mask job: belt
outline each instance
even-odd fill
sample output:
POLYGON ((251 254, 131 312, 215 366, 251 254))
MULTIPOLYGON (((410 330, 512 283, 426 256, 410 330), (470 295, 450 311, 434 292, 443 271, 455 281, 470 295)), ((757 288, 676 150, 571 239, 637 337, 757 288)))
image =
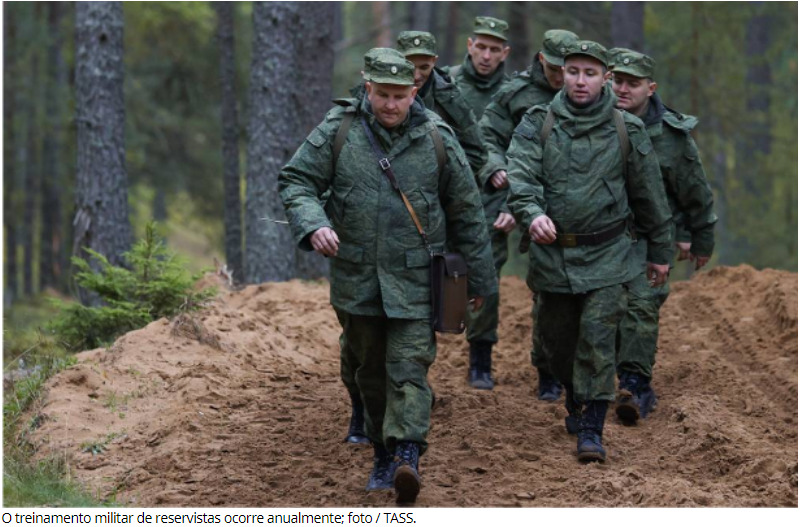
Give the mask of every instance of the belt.
POLYGON ((627 221, 623 220, 617 224, 605 230, 592 233, 587 233, 583 234, 577 233, 557 233, 557 243, 563 247, 573 247, 591 245, 598 245, 615 238, 627 230, 627 221))

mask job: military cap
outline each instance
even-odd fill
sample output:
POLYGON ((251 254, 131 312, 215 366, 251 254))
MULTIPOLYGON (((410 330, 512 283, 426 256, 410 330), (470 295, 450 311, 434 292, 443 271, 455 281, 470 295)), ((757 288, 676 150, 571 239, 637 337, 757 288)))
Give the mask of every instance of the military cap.
POLYGON ((631 52, 634 51, 627 48, 618 47, 608 49, 608 65, 609 69, 613 68, 615 64, 616 58, 619 54, 631 52))
POLYGON ((549 63, 560 66, 564 66, 564 58, 568 50, 569 45, 579 40, 579 36, 570 31, 557 29, 553 29, 545 32, 544 36, 543 45, 541 52, 545 60, 549 63))
POLYGON ((655 69, 655 60, 644 54, 630 50, 623 50, 615 55, 613 61, 613 71, 628 74, 640 78, 653 78, 655 69))
POLYGON ((404 31, 399 34, 397 41, 398 46, 397 49, 405 56, 418 55, 437 56, 436 47, 436 39, 431 33, 422 31, 404 31))
POLYGON ((373 48, 365 54, 364 61, 364 72, 363 77, 365 81, 381 84, 408 85, 414 85, 414 73, 415 69, 414 65, 403 57, 401 53, 387 48, 373 48))
POLYGON ((600 61, 604 66, 608 67, 608 53, 605 47, 596 42, 587 40, 578 40, 567 46, 567 51, 564 57, 565 61, 569 56, 576 55, 583 55, 588 56, 600 61))
POLYGON ((496 18, 485 16, 477 16, 474 21, 474 29, 473 33, 477 35, 486 35, 505 41, 508 39, 507 35, 509 27, 508 22, 496 18))

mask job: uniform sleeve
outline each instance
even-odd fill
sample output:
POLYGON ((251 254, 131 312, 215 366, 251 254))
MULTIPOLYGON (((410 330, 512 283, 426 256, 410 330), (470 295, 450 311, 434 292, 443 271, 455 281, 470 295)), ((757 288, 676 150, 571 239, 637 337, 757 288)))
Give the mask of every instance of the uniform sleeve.
POLYGON ((683 214, 684 220, 683 225, 691 233, 692 253, 699 256, 710 256, 714 248, 714 228, 717 218, 713 208, 713 195, 705 174, 696 144, 690 135, 686 134, 684 150, 678 162, 676 174, 676 200, 679 208, 683 214))
POLYGON ((636 218, 637 227, 647 234, 648 242, 648 252, 647 261, 661 265, 670 264, 674 254, 674 226, 656 154, 649 138, 642 125, 628 126, 632 149, 628 157, 627 183, 626 184, 630 205, 636 218))
POLYGON ((535 218, 546 213, 544 198, 544 187, 541 180, 542 176, 542 146, 540 142, 540 131, 542 123, 542 119, 529 112, 524 115, 519 125, 513 132, 510 145, 507 153, 508 163, 508 175, 510 186, 508 205, 512 213, 520 224, 526 231, 535 218))
POLYGON ((446 165, 440 177, 439 196, 446 215, 448 246, 463 255, 468 265, 468 287, 470 296, 487 296, 498 292, 497 277, 492 257, 491 245, 480 197, 476 183, 465 154, 449 129, 440 126, 439 130, 444 143, 447 156, 446 165))
POLYGON ((486 162, 486 151, 482 142, 477 121, 474 114, 471 109, 465 107, 464 117, 464 122, 458 124, 458 126, 455 130, 458 140, 463 149, 473 173, 479 174, 486 162))
POLYGON ((479 123, 480 133, 487 152, 487 161, 478 177, 480 185, 485 185, 492 174, 500 170, 507 170, 506 153, 509 147, 514 127, 513 119, 507 104, 502 104, 501 99, 496 97, 487 107, 479 123))
POLYGON ((294 239, 300 248, 307 251, 312 251, 309 236, 319 228, 332 226, 323 208, 323 196, 329 188, 334 173, 332 145, 332 136, 338 127, 324 121, 312 131, 281 171, 278 178, 278 188, 294 239))

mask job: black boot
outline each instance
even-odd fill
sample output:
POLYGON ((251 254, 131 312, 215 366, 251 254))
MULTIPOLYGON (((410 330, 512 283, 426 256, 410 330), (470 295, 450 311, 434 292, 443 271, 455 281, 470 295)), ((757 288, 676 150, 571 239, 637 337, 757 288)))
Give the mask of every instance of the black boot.
POLYGON ((557 401, 560 397, 563 389, 561 384, 554 376, 540 368, 537 369, 539 378, 538 395, 538 399, 550 402, 557 401))
POLYGON ((602 436, 605 418, 608 406, 608 402, 604 401, 590 401, 585 404, 581 417, 578 433, 577 446, 578 456, 578 460, 582 462, 591 462, 595 461, 604 462, 606 459, 606 452, 603 447, 602 442, 602 436))
POLYGON ((420 490, 421 480, 418 472, 419 458, 419 444, 411 441, 402 441, 397 444, 395 455, 396 468, 394 472, 393 482, 396 493, 396 503, 414 503, 420 490))
POLYGON ((373 466, 366 488, 367 491, 393 490, 394 457, 383 445, 373 444, 374 451, 373 466))
POLYGON ((476 389, 487 390, 493 390, 494 384, 491 373, 491 365, 492 343, 483 341, 470 342, 470 357, 469 380, 470 386, 476 389))
POLYGON ((640 418, 644 418, 652 411, 656 404, 657 398, 647 378, 639 374, 631 372, 622 372, 619 377, 619 385, 616 408, 616 414, 624 424, 631 425, 635 425, 640 418))
POLYGON ((574 393, 571 386, 565 386, 565 404, 568 414, 565 418, 565 425, 567 433, 571 435, 578 434, 582 412, 582 405, 578 403, 574 400, 574 393))
POLYGON ((359 395, 351 394, 350 393, 352 409, 352 413, 347 435, 343 442, 354 444, 369 444, 370 442, 364 431, 364 407, 359 395))

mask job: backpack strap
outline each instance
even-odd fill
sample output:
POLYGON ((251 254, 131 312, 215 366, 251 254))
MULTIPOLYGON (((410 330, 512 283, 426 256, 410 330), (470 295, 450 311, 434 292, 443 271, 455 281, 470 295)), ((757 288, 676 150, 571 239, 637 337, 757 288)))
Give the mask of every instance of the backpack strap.
POLYGON ((335 170, 339 156, 343 147, 353 120, 355 116, 355 112, 349 112, 344 114, 342 121, 334 139, 333 148, 333 166, 335 170))
POLYGON ((438 173, 441 174, 444 168, 446 160, 446 156, 444 144, 440 134, 437 127, 434 123, 432 128, 430 132, 431 137, 433 141, 437 162, 438 169, 438 173))
POLYGON ((551 108, 549 108, 543 124, 542 128, 540 132, 540 139, 543 148, 554 126, 555 122, 555 116, 551 108))
POLYGON ((614 109, 613 114, 614 121, 620 143, 623 163, 623 174, 627 180, 627 162, 630 151, 630 142, 629 137, 622 112, 618 109, 614 109))

